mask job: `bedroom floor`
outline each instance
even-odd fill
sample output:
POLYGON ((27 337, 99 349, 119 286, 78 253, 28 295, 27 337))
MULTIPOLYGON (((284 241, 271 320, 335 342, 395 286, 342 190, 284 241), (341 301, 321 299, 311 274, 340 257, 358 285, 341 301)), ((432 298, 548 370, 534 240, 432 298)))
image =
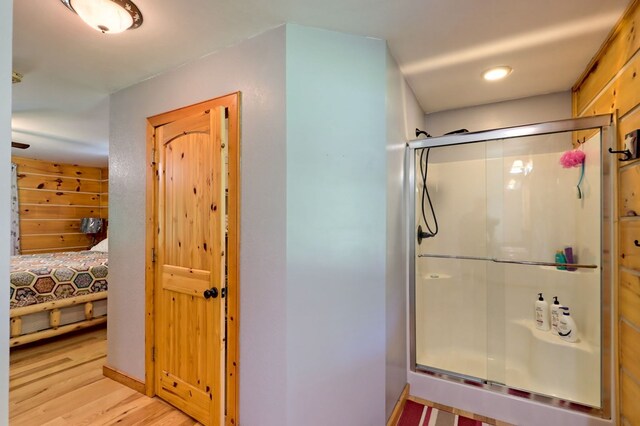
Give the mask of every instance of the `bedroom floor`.
POLYGON ((185 425, 197 425, 197 422, 158 399, 147 397, 121 384, 104 377, 101 371, 106 359, 106 327, 101 327, 52 339, 46 342, 12 350, 10 358, 10 378, 9 417, 11 426, 58 425, 185 425))

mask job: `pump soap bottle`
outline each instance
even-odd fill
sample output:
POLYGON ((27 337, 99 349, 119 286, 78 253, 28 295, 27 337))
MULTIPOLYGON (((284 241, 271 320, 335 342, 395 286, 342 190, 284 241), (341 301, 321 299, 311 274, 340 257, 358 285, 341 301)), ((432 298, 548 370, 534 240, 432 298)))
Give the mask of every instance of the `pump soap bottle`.
POLYGON ((553 297, 554 300, 552 304, 550 309, 551 317, 551 329, 554 335, 558 335, 558 325, 560 318, 562 314, 560 307, 563 306, 559 303, 557 295, 553 297))
POLYGON ((560 319, 558 325, 558 334, 560 337, 562 339, 569 342, 574 343, 578 341, 578 332, 577 327, 573 319, 570 315, 568 306, 559 308, 563 311, 560 319))
POLYGON ((538 293, 538 299, 535 303, 535 319, 536 327, 541 330, 546 331, 550 330, 549 312, 549 308, 548 304, 544 299, 542 293, 538 293))

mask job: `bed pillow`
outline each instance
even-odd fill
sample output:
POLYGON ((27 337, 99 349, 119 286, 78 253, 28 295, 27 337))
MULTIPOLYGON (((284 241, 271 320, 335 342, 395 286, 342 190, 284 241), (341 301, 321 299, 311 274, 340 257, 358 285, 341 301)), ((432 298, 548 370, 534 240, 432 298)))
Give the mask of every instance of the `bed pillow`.
POLYGON ((92 251, 108 252, 108 238, 105 238, 105 239, 101 241, 90 249, 92 251))

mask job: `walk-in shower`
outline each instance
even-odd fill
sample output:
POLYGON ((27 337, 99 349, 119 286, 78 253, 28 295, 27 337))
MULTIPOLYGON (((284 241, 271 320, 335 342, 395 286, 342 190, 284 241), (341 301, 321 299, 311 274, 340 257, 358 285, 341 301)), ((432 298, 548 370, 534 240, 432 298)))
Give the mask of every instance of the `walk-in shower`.
POLYGON ((412 141, 407 148, 407 180, 409 197, 411 366, 414 371, 491 390, 607 417, 610 413, 611 221, 611 155, 607 152, 612 140, 611 116, 599 116, 412 141), (539 292, 551 308, 554 298, 567 309, 558 311, 562 322, 565 311, 576 322, 578 342, 571 342, 551 327, 551 312, 534 311, 539 292), (575 164, 560 163, 563 153, 573 150, 576 141, 580 142, 575 164), (435 233, 433 213, 438 217, 435 233), (569 246, 574 257, 568 259, 569 246))

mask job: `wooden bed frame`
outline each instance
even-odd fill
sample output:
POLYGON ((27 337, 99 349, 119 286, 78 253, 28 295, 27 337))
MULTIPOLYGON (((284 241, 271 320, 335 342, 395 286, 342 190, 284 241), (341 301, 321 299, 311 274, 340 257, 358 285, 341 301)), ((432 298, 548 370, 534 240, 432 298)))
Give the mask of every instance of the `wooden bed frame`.
POLYGON ((70 332, 82 329, 107 322, 107 314, 94 318, 93 306, 93 302, 107 299, 107 291, 94 293, 73 297, 32 305, 10 309, 10 347, 14 347, 70 332), (49 328, 42 330, 25 334, 22 333, 22 318, 27 315, 44 312, 49 311, 49 328), (84 320, 60 326, 61 316, 61 309, 77 306, 84 303, 84 308, 85 320, 84 320))

